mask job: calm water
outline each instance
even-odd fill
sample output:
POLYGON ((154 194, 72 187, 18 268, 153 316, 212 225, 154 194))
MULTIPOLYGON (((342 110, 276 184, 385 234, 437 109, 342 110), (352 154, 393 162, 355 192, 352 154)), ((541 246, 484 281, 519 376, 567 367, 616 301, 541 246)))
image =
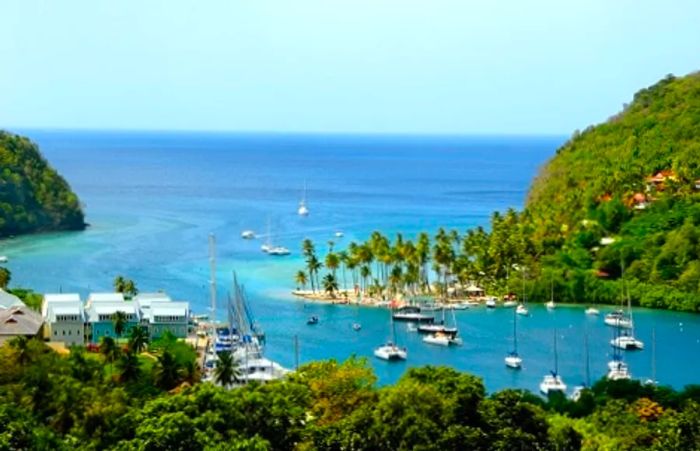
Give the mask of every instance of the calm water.
MULTIPOLYGON (((491 211, 521 206, 532 176, 565 138, 501 137, 380 137, 74 132, 23 131, 39 143, 46 157, 69 181, 85 203, 90 228, 84 232, 52 234, 14 239, 0 243, 0 253, 10 256, 14 283, 44 291, 77 291, 85 295, 90 291, 110 290, 114 275, 123 274, 136 280, 142 291, 164 289, 176 298, 190 301, 196 311, 205 312, 208 305, 207 235, 212 232, 217 235, 220 299, 224 300, 234 269, 249 292, 255 314, 268 334, 268 355, 288 366, 294 365, 293 336, 299 335, 301 361, 332 357, 343 359, 352 354, 371 356, 372 348, 389 337, 388 313, 382 309, 313 305, 296 301, 289 295, 295 271, 302 265, 298 253, 300 240, 307 236, 318 242, 320 254, 337 229, 346 233, 335 245, 340 249, 354 239, 365 239, 374 229, 410 236, 442 226, 464 229, 487 224, 491 211), (264 232, 268 218, 276 243, 289 247, 296 255, 279 260, 260 253, 260 242, 239 239, 243 228, 264 232), (311 216, 300 219, 295 212, 306 179, 311 216), (322 319, 318 326, 307 327, 304 320, 314 313, 322 319), (364 329, 353 332, 351 323, 360 321, 364 329)), ((512 310, 457 312, 464 347, 444 349, 423 344, 417 335, 405 332, 405 325, 398 325, 399 341, 409 347, 409 360, 404 364, 389 364, 370 359, 383 383, 396 380, 409 365, 446 364, 481 375, 490 389, 516 386, 535 390, 543 374, 553 366, 552 344, 555 327, 559 336, 559 370, 571 387, 583 380, 584 329, 589 333, 592 376, 604 374, 611 332, 598 320, 586 318, 581 309, 561 307, 552 313, 533 305, 531 318, 519 318, 520 346, 525 362, 522 372, 506 371, 502 359, 511 346, 512 310)), ((657 379, 676 386, 700 381, 700 361, 687 357, 700 355, 700 316, 665 312, 638 311, 636 315, 639 337, 646 342, 648 350, 626 354, 634 375, 643 379, 651 375, 651 330, 657 329, 657 379)))

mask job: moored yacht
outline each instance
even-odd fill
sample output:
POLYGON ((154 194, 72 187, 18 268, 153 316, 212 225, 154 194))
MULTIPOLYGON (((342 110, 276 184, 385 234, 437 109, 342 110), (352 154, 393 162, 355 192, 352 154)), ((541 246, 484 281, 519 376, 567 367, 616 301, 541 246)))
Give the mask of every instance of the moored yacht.
POLYGON ((406 360, 407 356, 407 352, 406 348, 400 348, 391 342, 389 342, 375 349, 374 352, 375 357, 385 360, 389 361, 406 360))
POLYGON ((289 249, 283 246, 275 246, 273 247, 268 249, 267 253, 270 255, 275 256, 283 256, 290 255, 290 252, 291 253, 289 249))
POLYGON ((0 256, 0 263, 7 263, 9 260, 7 256, 1 255, 0 256))
POLYGON ((437 333, 427 335, 423 337, 422 341, 426 343, 435 345, 444 346, 449 346, 450 342, 450 336, 444 333, 436 332, 437 333))
POLYGON ((607 378, 610 380, 626 380, 631 379, 631 374, 628 365, 623 361, 614 357, 608 364, 608 369, 607 378))
POLYGON ((596 316, 600 314, 599 310, 593 307, 589 307, 585 310, 585 314, 587 315, 596 316))
POLYGON ((529 315, 529 311, 525 305, 523 304, 519 304, 516 309, 516 313, 519 315, 525 316, 529 315))
POLYGON ((558 373, 558 363, 557 340, 557 331, 555 328, 554 333, 554 369, 548 374, 544 376, 543 380, 540 384, 540 390, 545 396, 552 392, 566 392, 567 387, 560 375, 558 373))
POLYGON ((241 238, 250 240, 255 238, 255 234, 254 231, 250 230, 245 230, 241 232, 241 238))
POLYGON ((421 309, 419 307, 411 306, 404 306, 394 311, 392 315, 393 319, 397 321, 407 321, 423 323, 422 322, 432 323, 434 320, 434 316, 421 313, 421 309))
POLYGON ((486 307, 491 309, 496 308, 497 304, 497 303, 495 298, 488 298, 485 303, 486 307))
POLYGON ((514 310, 513 317, 513 349, 505 358, 505 363, 507 367, 514 369, 520 369, 522 366, 522 358, 518 355, 517 338, 517 316, 514 310))
POLYGON ((613 327, 626 328, 633 328, 633 323, 631 319, 626 317, 623 310, 616 310, 605 315, 605 319, 604 320, 605 324, 613 327))
POLYGON ((640 350, 644 349, 644 345, 642 341, 637 339, 631 334, 624 334, 612 339, 610 342, 612 346, 624 350, 640 350))

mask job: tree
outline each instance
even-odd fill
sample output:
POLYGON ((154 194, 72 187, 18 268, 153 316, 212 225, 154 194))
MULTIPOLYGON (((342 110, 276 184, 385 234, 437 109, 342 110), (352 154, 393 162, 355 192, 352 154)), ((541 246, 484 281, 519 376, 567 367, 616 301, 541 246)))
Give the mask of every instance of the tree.
POLYGON ((180 382, 180 368, 173 354, 167 350, 165 350, 157 357, 157 361, 154 370, 154 377, 157 386, 165 390, 169 390, 175 387, 180 382))
POLYGON ((132 382, 137 380, 140 374, 140 364, 136 353, 130 348, 127 352, 123 353, 117 362, 117 368, 119 372, 119 380, 122 382, 132 382))
POLYGON ((110 367, 120 354, 120 350, 115 341, 112 337, 103 336, 101 340, 100 347, 100 352, 104 357, 106 361, 110 363, 110 367))
POLYGON ((335 277, 337 269, 340 265, 340 259, 337 253, 329 252, 326 256, 325 261, 325 265, 328 270, 330 270, 334 277, 335 277))
POLYGON ((28 337, 23 335, 20 335, 10 340, 10 345, 14 351, 15 357, 17 362, 21 365, 25 365, 31 361, 32 357, 30 346, 30 341, 28 337))
POLYGON ((148 331, 144 328, 140 326, 135 326, 131 328, 129 338, 129 349, 138 354, 144 351, 148 344, 149 338, 148 331))
POLYGON ((112 315, 112 319, 114 330, 118 338, 120 338, 124 331, 126 327, 128 319, 126 313, 121 311, 117 311, 112 315))
POLYGON ((338 290, 338 283, 335 277, 332 273, 328 273, 323 279, 323 285, 324 289, 329 296, 335 297, 335 294, 338 290))
POLYGON ((138 294, 138 289, 134 281, 126 278, 120 275, 115 277, 113 284, 115 292, 124 294, 128 298, 132 297, 138 294))
POLYGON ((308 280, 306 272, 302 270, 300 270, 296 273, 295 277, 295 281, 297 285, 297 289, 306 289, 306 286, 308 282, 308 280))
POLYGON ((239 363, 229 351, 218 353, 218 359, 214 373, 215 381, 222 386, 226 388, 230 387, 235 382, 239 381, 242 374, 239 363))
POLYGON ((0 288, 3 289, 7 289, 11 279, 11 274, 10 270, 4 267, 0 267, 0 288))

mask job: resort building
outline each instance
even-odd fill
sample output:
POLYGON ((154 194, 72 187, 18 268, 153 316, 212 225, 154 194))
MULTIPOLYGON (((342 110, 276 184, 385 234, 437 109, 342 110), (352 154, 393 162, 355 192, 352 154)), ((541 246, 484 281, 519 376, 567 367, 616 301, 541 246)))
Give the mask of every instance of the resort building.
POLYGON ((140 321, 140 316, 136 303, 125 301, 122 293, 91 293, 85 308, 85 312, 87 321, 86 333, 88 341, 92 343, 99 343, 103 337, 119 338, 114 328, 114 315, 118 312, 123 312, 126 316, 126 322, 122 336, 126 336, 131 328, 139 325, 140 321))
POLYGON ((61 342, 68 346, 73 345, 82 345, 86 343, 85 322, 86 318, 82 302, 78 293, 59 294, 45 294, 42 304, 42 316, 45 322, 44 334, 44 338, 50 341, 61 342))
POLYGON ((28 338, 32 338, 40 335, 43 323, 41 316, 23 304, 18 306, 13 306, 9 308, 0 310, 0 345, 2 345, 7 341, 20 336, 24 336, 28 338))
POLYGON ((147 327, 152 340, 160 337, 167 331, 179 338, 184 338, 188 335, 189 317, 189 304, 186 302, 174 302, 166 293, 146 293, 137 295, 134 299, 134 303, 137 304, 140 314, 140 322, 143 327, 147 327))

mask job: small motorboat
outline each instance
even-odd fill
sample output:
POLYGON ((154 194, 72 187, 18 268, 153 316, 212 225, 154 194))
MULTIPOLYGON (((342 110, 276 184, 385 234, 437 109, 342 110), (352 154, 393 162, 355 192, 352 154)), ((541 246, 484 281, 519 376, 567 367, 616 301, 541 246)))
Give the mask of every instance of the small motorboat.
POLYGON ((519 304, 516 309, 516 313, 520 315, 526 316, 529 315, 529 310, 523 304, 519 304))
POLYGON ((407 326, 406 330, 410 332, 414 332, 418 331, 418 329, 414 323, 408 323, 407 326))
POLYGON ((361 324, 357 323, 354 323, 352 326, 353 330, 356 331, 360 331, 362 327, 361 324))
POLYGON ((272 248, 272 246, 266 243, 261 245, 261 251, 265 253, 269 253, 272 248))
POLYGON ((490 298, 488 299, 487 299, 485 304, 487 308, 491 309, 496 308, 497 304, 497 303, 495 298, 490 298))
POLYGON ((255 238, 255 234, 254 231, 250 230, 243 230, 245 231, 241 232, 241 238, 249 240, 255 238))
POLYGON ((335 233, 335 237, 337 238, 341 238, 345 235, 344 234, 342 231, 336 231, 335 233))
POLYGON ((307 325, 315 325, 319 323, 319 320, 317 316, 311 316, 307 321, 307 325))
POLYGON ((7 256, 1 255, 0 256, 0 263, 7 263, 9 260, 7 256))
POLYGON ((458 303, 454 304, 451 304, 450 307, 451 309, 456 310, 466 310, 470 308, 466 303, 458 303))
POLYGON ((593 307, 590 307, 585 310, 585 314, 588 315, 592 316, 596 316, 600 314, 599 310, 593 307))
POLYGON ((548 310, 554 310, 556 307, 556 305, 554 301, 548 301, 545 305, 548 310))

